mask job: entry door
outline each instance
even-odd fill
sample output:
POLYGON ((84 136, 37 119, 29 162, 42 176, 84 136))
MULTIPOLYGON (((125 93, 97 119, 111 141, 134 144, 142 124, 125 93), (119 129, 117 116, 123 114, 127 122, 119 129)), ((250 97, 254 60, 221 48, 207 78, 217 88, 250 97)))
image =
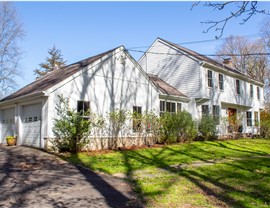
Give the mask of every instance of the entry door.
POLYGON ((35 104, 31 105, 26 105, 22 107, 22 111, 23 119, 22 118, 23 125, 22 144, 25 145, 40 148, 41 130, 41 119, 42 105, 40 104, 35 104))
POLYGON ((233 130, 234 125, 235 127, 237 116, 237 110, 233 108, 228 108, 228 114, 229 128, 229 132, 232 132, 233 130))

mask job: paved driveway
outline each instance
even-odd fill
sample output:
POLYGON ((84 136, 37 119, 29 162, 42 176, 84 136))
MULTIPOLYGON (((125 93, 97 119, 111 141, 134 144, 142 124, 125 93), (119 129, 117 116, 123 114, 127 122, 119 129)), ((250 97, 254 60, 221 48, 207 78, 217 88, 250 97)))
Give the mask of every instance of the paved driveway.
POLYGON ((72 165, 42 151, 25 147, 12 147, 0 146, 0 207, 39 207, 75 207, 96 207, 100 208, 107 207, 139 207, 136 198, 129 185, 121 179, 104 174, 98 174, 86 169, 72 165))

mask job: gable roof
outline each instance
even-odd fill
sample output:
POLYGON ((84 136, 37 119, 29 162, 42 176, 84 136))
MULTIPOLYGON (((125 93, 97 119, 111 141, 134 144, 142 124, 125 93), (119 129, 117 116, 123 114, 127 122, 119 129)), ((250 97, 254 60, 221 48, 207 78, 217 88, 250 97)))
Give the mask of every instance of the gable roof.
POLYGON ((206 56, 191 50, 176 44, 163 39, 158 37, 157 40, 160 40, 165 43, 170 45, 179 50, 180 50, 185 53, 191 56, 200 61, 208 63, 214 65, 214 66, 223 68, 226 70, 242 76, 257 82, 261 83, 261 82, 256 80, 245 74, 237 70, 233 67, 231 67, 225 64, 221 63, 218 61, 210 58, 206 56))
POLYGON ((170 85, 156 75, 148 74, 150 81, 157 87, 160 92, 164 94, 176 96, 187 97, 187 96, 182 93, 175 88, 170 85))
POLYGON ((55 70, 42 77, 31 83, 22 88, 21 89, 6 97, 1 100, 0 101, 4 101, 11 100, 15 98, 19 98, 19 97, 38 93, 46 90, 52 87, 65 79, 79 71, 79 70, 92 63, 96 61, 106 55, 117 49, 117 48, 110 50, 100 54, 88 58, 69 65, 64 67, 60 69, 55 70))

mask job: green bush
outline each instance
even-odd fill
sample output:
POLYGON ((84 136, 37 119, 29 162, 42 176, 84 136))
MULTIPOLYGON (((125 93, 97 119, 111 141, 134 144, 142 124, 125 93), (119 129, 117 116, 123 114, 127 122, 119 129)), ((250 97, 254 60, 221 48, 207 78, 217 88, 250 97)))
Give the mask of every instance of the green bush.
POLYGON ((270 138, 270 115, 269 111, 265 111, 267 110, 260 112, 260 135, 265 138, 270 138))
POLYGON ((200 134, 204 141, 205 140, 212 140, 217 139, 217 135, 216 122, 214 118, 210 115, 203 115, 198 124, 198 130, 200 134))
POLYGON ((165 112, 160 118, 160 142, 168 144, 177 142, 182 141, 193 140, 195 137, 197 133, 196 128, 196 126, 191 116, 188 112, 184 111, 182 112, 176 113, 172 113, 172 114, 165 112))
POLYGON ((77 112, 76 110, 69 107, 68 99, 62 96, 58 96, 59 98, 59 102, 56 107, 57 113, 59 118, 54 120, 54 124, 53 131, 56 137, 52 142, 57 151, 61 151, 78 152, 87 144, 90 132, 92 125, 90 117, 91 116, 90 112, 85 112, 83 116, 82 116, 81 112, 77 112))

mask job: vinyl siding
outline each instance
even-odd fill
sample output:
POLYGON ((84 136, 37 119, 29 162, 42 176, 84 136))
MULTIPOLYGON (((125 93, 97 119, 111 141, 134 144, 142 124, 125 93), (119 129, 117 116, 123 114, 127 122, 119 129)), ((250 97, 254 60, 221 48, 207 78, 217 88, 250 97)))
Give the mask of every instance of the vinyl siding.
POLYGON ((107 114, 115 109, 120 109, 132 111, 133 106, 142 106, 142 112, 154 110, 158 113, 159 107, 159 100, 158 93, 154 87, 153 87, 139 70, 127 56, 125 65, 123 65, 117 60, 117 56, 115 55, 100 64, 95 65, 91 65, 83 69, 84 73, 79 73, 74 75, 73 78, 64 82, 60 83, 60 87, 56 90, 54 89, 49 98, 49 113, 48 117, 49 127, 48 137, 52 137, 53 119, 57 117, 55 106, 58 101, 58 95, 62 95, 65 97, 69 97, 70 107, 77 109, 77 100, 90 101, 90 107, 91 111, 103 116, 103 118, 106 118, 107 114))
POLYGON ((148 73, 152 74, 157 75, 162 79, 177 89, 181 92, 189 97, 193 98, 200 97, 200 67, 198 62, 191 58, 187 56, 182 54, 173 48, 159 40, 157 40, 154 44, 149 50, 139 61, 140 64, 144 70, 148 73))

